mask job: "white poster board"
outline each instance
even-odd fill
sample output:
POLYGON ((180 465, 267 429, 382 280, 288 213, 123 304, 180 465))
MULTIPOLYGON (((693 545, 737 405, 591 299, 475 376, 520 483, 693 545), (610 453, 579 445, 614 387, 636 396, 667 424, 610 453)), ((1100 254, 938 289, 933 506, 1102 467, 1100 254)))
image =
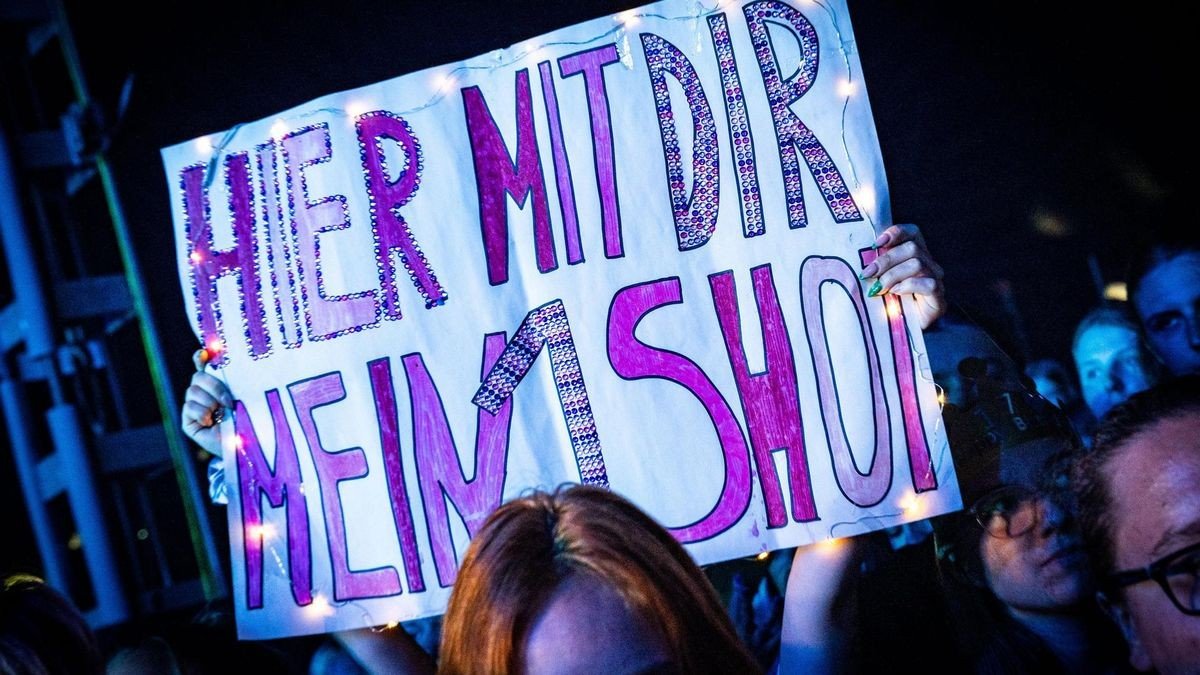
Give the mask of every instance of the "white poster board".
POLYGON ((705 563, 896 525, 958 508, 959 496, 918 326, 895 296, 870 297, 858 273, 872 256, 874 237, 890 223, 886 181, 847 10, 843 1, 701 4, 669 0, 544 35, 490 54, 326 97, 262 120, 164 149, 187 313, 238 402, 225 430, 235 600, 240 636, 266 638, 383 624, 443 612, 468 538, 499 503, 528 489, 577 482, 607 485, 646 509, 705 563))

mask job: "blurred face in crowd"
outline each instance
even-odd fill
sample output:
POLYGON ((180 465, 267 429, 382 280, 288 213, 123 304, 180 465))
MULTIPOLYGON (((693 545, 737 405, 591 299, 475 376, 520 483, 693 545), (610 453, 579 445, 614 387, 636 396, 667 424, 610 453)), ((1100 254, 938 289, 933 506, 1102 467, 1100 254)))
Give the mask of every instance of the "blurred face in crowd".
POLYGON ((534 621, 526 639, 522 660, 523 672, 529 675, 581 675, 589 673, 610 673, 618 675, 648 675, 680 672, 673 666, 668 645, 647 622, 630 610, 620 596, 606 584, 587 575, 575 574, 563 582, 534 621))
POLYGON ((1186 252, 1169 259, 1150 269, 1143 277, 1133 299, 1150 347, 1172 374, 1178 376, 1190 373, 1200 373, 1200 252, 1186 252))
MULTIPOLYGON (((1108 512, 1116 571, 1140 569, 1200 542, 1200 414, 1191 413, 1162 419, 1127 440, 1104 466, 1104 477, 1112 501, 1108 512)), ((1129 643, 1131 663, 1140 670, 1155 669, 1164 674, 1200 672, 1200 616, 1190 616, 1179 609, 1161 585, 1152 579, 1131 584, 1110 596, 1115 605, 1112 611, 1129 643)), ((1197 608, 1200 598, 1195 562, 1171 567, 1174 573, 1167 578, 1178 602, 1197 608)))
POLYGON ((1113 407, 1131 396, 1152 386, 1156 380, 1149 359, 1136 332, 1125 326, 1109 324, 1094 324, 1085 330, 1076 341, 1073 355, 1079 375, 1083 396, 1092 414, 1099 419, 1113 407))
POLYGON ((1073 608, 1086 599, 1091 588, 1088 581, 1087 562, 1080 540, 1073 527, 1067 528, 1067 515, 1049 499, 1031 494, 1025 499, 1010 498, 1008 503, 998 506, 995 511, 1003 510, 1005 515, 997 513, 984 521, 986 531, 980 542, 980 552, 989 586, 994 594, 1016 614, 1026 612, 1039 613, 1052 612, 1073 608))
POLYGON ((960 364, 967 358, 979 359, 980 375, 998 383, 1006 383, 1015 388, 1021 386, 1020 373, 1010 359, 999 349, 986 332, 975 326, 953 324, 941 327, 924 335, 928 349, 933 379, 942 388, 946 402, 961 406, 966 403, 967 385, 960 371, 960 364))
POLYGON ((1069 393, 1062 383, 1055 378, 1043 376, 1033 378, 1035 388, 1039 394, 1057 405, 1062 405, 1070 401, 1069 393))
POLYGON ((1041 359, 1027 365, 1025 373, 1033 381, 1036 391, 1049 401, 1062 408, 1068 407, 1077 401, 1079 397, 1072 384, 1073 380, 1065 367, 1055 359, 1041 359))

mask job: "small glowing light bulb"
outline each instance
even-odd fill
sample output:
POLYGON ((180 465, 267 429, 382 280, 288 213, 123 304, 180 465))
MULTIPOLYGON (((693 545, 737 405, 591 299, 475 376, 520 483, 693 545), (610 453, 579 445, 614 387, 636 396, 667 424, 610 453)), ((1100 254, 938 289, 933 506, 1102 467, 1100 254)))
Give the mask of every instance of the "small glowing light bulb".
POLYGON ((639 17, 636 10, 629 10, 624 12, 619 13, 615 18, 617 22, 628 28, 637 25, 639 21, 639 17))
POLYGON ((335 614, 335 609, 323 595, 319 594, 315 594, 310 605, 305 610, 311 617, 328 617, 335 614))
POLYGON ((191 253, 189 257, 193 265, 202 263, 203 257, 200 252, 196 251, 191 253))
POLYGON ((456 80, 453 75, 441 74, 435 76, 434 82, 435 89, 440 92, 447 92, 455 86, 456 80))
POLYGON ((876 200, 876 192, 872 185, 862 185, 852 191, 852 195, 856 203, 863 209, 868 205, 873 206, 876 200))
POLYGON ((851 80, 840 80, 838 84, 838 94, 847 98, 855 93, 856 86, 851 80))
POLYGON ((272 125, 270 129, 270 136, 274 139, 278 140, 287 134, 288 129, 287 126, 282 119, 277 119, 272 125))
POLYGON ((247 527, 247 539, 259 539, 266 540, 272 538, 276 533, 274 526, 268 523, 254 524, 247 527))
POLYGON ((756 561, 762 561, 766 560, 769 556, 769 552, 765 551, 761 551, 756 557, 756 561))
POLYGON ((918 517, 922 511, 922 504, 917 498, 915 492, 907 491, 902 499, 900 500, 899 505, 904 514, 910 517, 918 517))
POLYGON ((202 154, 211 154, 214 148, 212 140, 209 136, 203 136, 195 139, 195 144, 196 150, 202 154))
POLYGON ((838 550, 842 545, 842 539, 838 538, 832 538, 820 541, 816 545, 819 551, 826 553, 832 553, 838 550))
POLYGON ((217 357, 224 349, 224 342, 219 338, 212 338, 206 345, 206 349, 208 353, 208 360, 210 361, 217 357))
POLYGON ((366 100, 353 100, 348 102, 345 108, 346 113, 351 120, 352 121, 359 116, 369 111, 372 107, 366 100))

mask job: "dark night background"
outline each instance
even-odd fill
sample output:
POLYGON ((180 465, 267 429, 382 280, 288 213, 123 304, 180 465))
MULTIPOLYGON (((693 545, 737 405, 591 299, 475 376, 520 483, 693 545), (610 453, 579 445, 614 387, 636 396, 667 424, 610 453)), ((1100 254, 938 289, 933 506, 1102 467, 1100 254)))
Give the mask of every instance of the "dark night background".
MULTIPOLYGON (((1126 6, 1121 14, 1094 6, 980 2, 850 2, 851 16, 887 170, 895 219, 920 224, 937 260, 944 266, 950 296, 973 314, 1011 334, 997 289, 1008 283, 1028 344, 1008 338, 1027 357, 1067 357, 1073 325, 1099 298, 1087 258, 1093 254, 1106 281, 1119 278, 1129 239, 1155 223, 1165 199, 1189 186, 1192 112, 1182 103, 1193 74, 1179 74, 1190 25, 1179 10, 1126 6)), ((173 230, 159 148, 265 117, 320 96, 473 56, 572 24, 637 6, 632 2, 429 2, 207 2, 142 9, 115 8, 113 3, 66 3, 94 97, 112 110, 125 76, 135 74, 132 96, 109 153, 179 391, 186 385, 196 341, 185 321, 174 259, 173 230)), ((14 559, 36 556, 32 541, 16 533, 14 559)), ((150 391, 134 405, 154 407, 150 391)))
MULTIPOLYGON (((1072 325, 1098 298, 1086 255, 1095 253, 1106 279, 1120 276, 1129 234, 1144 228, 1165 196, 1185 185, 1180 158, 1192 141, 1182 104, 1183 82, 1170 67, 1186 23, 1179 17, 1147 13, 1118 14, 1053 6, 1034 12, 1010 3, 851 2, 851 14, 887 170, 896 220, 921 224, 935 256, 946 269, 951 296, 974 314, 987 314, 997 306, 996 281, 1009 280, 1026 330, 1030 356, 1067 356, 1072 325)), ((167 343, 177 347, 178 382, 183 382, 194 340, 184 321, 174 263, 167 188, 159 148, 271 115, 320 96, 483 53, 565 26, 632 7, 629 2, 580 2, 471 3, 215 3, 184 16, 149 10, 121 18, 113 30, 109 8, 92 2, 70 7, 85 66, 91 69, 94 96, 115 98, 120 79, 131 71, 136 77, 131 103, 110 156, 167 343)))

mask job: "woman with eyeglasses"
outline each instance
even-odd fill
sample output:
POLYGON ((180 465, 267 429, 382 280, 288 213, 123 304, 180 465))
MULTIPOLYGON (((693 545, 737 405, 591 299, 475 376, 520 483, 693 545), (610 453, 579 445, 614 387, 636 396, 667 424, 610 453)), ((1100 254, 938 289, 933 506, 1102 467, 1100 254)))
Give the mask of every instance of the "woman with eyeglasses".
POLYGON ((975 350, 966 359, 953 342, 943 342, 941 371, 956 373, 954 400, 942 410, 965 510, 934 519, 935 542, 920 542, 894 550, 862 536, 842 541, 837 547, 799 548, 788 583, 779 672, 882 672, 895 668, 898 655, 928 654, 946 672, 1005 673, 1111 673, 1128 671, 1119 635, 1100 613, 1087 562, 1071 514, 1073 509, 1067 488, 1068 461, 1082 445, 1064 413, 1032 390, 1021 387, 1017 368, 998 349, 986 360, 975 350))
POLYGON ((1049 672, 1088 673, 1126 672, 1127 668, 1118 635, 1098 611, 1088 563, 1073 516, 1067 486, 1069 462, 1079 443, 1057 417, 1062 414, 1035 394, 1006 390, 980 399, 967 414, 948 408, 945 415, 966 510, 936 521, 937 554, 947 607, 961 658, 977 673, 1049 672))

